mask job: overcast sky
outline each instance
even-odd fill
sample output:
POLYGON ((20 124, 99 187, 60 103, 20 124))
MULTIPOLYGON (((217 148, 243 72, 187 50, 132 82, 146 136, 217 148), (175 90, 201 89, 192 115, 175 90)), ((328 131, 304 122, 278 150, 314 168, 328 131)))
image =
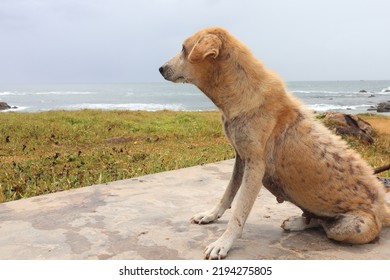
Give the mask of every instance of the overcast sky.
POLYGON ((78 83, 163 82, 157 68, 181 49, 181 41, 196 31, 207 26, 224 26, 249 46, 258 58, 288 81, 329 80, 371 80, 390 79, 390 0, 384 0, 238 0, 88 0, 0 0, 0 84, 17 83, 78 83))

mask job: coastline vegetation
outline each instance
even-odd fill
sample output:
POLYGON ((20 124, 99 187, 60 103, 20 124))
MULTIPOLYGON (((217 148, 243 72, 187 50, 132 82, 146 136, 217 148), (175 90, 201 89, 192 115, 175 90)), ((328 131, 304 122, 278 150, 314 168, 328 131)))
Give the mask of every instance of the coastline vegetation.
MULTIPOLYGON (((44 194, 139 176, 233 158, 234 154, 223 133, 219 112, 184 112, 162 111, 155 112, 135 111, 115 111, 82 110, 78 111, 53 111, 37 113, 0 113, 0 202, 14 200, 44 194)), ((390 159, 390 131, 386 130, 390 125, 390 117, 375 115, 360 116, 369 122, 374 122, 374 128, 379 127, 376 131, 375 143, 371 145, 364 144, 358 140, 350 138, 346 139, 351 147, 359 152, 372 166, 376 167, 386 164, 390 159)), ((385 171, 379 176, 390 177, 390 171, 385 171)))

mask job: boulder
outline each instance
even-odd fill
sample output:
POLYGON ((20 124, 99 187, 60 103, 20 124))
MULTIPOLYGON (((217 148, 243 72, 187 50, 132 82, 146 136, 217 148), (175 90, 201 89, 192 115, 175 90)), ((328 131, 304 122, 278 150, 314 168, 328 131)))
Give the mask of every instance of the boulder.
POLYGON ((10 107, 6 102, 0 102, 0 110, 6 110, 11 109, 11 105, 10 107))
POLYGON ((358 92, 360 93, 367 93, 367 91, 363 89, 358 92))
POLYGON ((373 127, 367 122, 361 119, 355 115, 346 114, 338 112, 330 112, 325 115, 324 122, 326 126, 334 130, 336 134, 354 136, 369 144, 375 142, 372 136, 373 132, 373 127))
POLYGON ((390 101, 386 101, 388 102, 382 102, 378 104, 377 108, 377 112, 390 112, 390 101))

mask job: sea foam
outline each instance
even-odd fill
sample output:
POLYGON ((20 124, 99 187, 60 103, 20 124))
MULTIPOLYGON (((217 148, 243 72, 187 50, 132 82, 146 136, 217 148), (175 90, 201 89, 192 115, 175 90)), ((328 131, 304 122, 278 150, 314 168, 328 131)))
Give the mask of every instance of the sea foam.
POLYGON ((84 104, 70 105, 56 108, 58 109, 71 110, 89 109, 108 110, 130 110, 135 111, 140 110, 147 111, 151 111, 170 110, 179 111, 186 110, 182 104, 164 104, 142 103, 136 103, 114 104, 90 104, 86 103, 84 104))

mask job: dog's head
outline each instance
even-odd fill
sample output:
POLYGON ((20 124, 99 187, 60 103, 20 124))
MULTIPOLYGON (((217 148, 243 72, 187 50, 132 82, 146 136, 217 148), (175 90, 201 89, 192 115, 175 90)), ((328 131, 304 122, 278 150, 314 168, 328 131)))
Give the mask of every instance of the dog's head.
POLYGON ((218 62, 217 61, 220 55, 223 44, 223 38, 226 31, 221 28, 206 28, 196 33, 185 40, 182 46, 182 51, 175 56, 158 69, 165 79, 177 83, 191 83, 200 87, 201 82, 205 80, 205 78, 209 77, 213 71, 217 66, 218 62))

